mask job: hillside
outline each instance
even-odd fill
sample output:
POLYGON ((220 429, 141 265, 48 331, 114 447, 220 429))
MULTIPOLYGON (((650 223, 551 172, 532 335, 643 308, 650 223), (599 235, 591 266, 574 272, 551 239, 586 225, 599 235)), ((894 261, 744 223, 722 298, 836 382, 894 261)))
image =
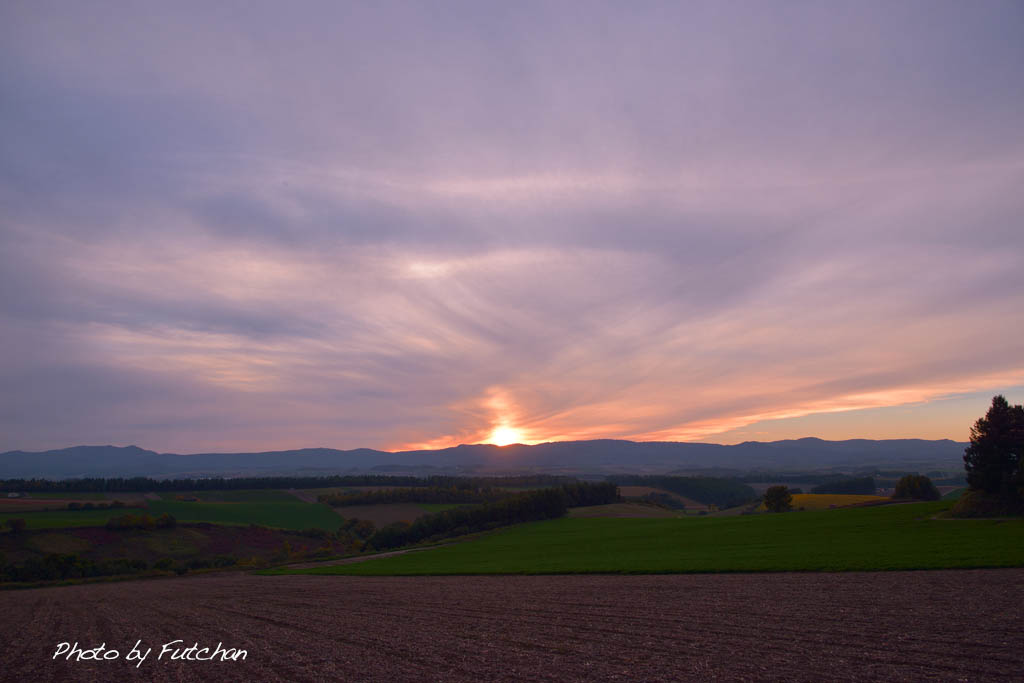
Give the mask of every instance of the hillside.
POLYGON ((874 467, 913 470, 960 470, 964 444, 948 440, 862 440, 830 441, 810 438, 770 442, 747 442, 735 445, 671 442, 638 442, 615 440, 564 442, 499 447, 485 444, 467 445, 432 451, 387 452, 368 449, 340 450, 321 448, 251 453, 205 453, 188 455, 161 453, 132 446, 80 446, 42 452, 9 451, 0 455, 0 478, 153 477, 257 476, 269 474, 316 475, 363 472, 429 474, 511 473, 528 471, 575 474, 663 473, 676 471, 721 473, 756 470, 860 469, 874 467))

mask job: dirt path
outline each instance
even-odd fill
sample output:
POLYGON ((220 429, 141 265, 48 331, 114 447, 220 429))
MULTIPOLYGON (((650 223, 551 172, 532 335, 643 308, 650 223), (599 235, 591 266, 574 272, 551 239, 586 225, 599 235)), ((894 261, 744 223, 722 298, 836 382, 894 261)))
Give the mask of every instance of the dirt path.
POLYGON ((774 680, 1010 680, 1024 672, 1024 569, 871 573, 642 576, 352 577, 217 575, 0 593, 4 618, 0 623, 0 679, 13 681, 168 680, 350 681, 499 680, 583 681, 774 680), (185 646, 241 648, 248 652, 245 661, 157 661, 160 646, 179 638, 185 646), (64 640, 89 648, 104 643, 123 652, 119 660, 102 662, 52 660, 57 644, 64 640), (123 657, 138 639, 155 651, 137 669, 123 657))
POLYGON ((312 503, 318 503, 317 495, 307 490, 293 489, 287 489, 287 492, 303 502, 312 503))

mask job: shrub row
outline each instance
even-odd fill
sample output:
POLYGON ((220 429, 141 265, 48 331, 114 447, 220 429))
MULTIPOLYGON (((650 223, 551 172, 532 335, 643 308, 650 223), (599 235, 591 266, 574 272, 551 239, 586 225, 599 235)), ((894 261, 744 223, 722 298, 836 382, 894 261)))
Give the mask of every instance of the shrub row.
POLYGON ((177 522, 174 517, 166 513, 156 517, 146 514, 128 514, 109 519, 106 524, 106 529, 115 530, 148 529, 161 528, 174 528, 177 522))
POLYGON ((3 567, 0 579, 4 581, 25 582, 44 581, 139 573, 149 568, 145 560, 129 560, 124 558, 96 561, 85 559, 73 554, 51 554, 41 558, 30 558, 20 566, 10 565, 3 567))
POLYGON ((116 509, 126 507, 125 503, 119 500, 115 500, 109 503, 99 503, 87 502, 83 503, 75 502, 71 502, 67 504, 66 509, 71 511, 86 510, 116 509))

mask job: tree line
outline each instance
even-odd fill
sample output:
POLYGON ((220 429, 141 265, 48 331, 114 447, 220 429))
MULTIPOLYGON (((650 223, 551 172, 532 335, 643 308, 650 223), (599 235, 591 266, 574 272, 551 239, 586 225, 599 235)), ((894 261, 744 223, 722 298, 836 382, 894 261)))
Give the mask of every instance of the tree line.
POLYGON ((477 488, 488 486, 522 487, 537 486, 552 486, 574 480, 569 477, 549 475, 526 475, 506 477, 465 477, 438 475, 426 477, 368 474, 364 475, 339 475, 298 477, 292 476, 247 477, 231 478, 218 477, 208 478, 156 479, 145 477, 115 478, 101 478, 91 477, 75 479, 53 480, 36 478, 30 479, 0 479, 0 492, 134 492, 287 489, 376 486, 399 487, 477 488))
POLYGON ((51 554, 41 558, 36 557, 30 558, 20 565, 6 564, 0 567, 0 581, 23 582, 45 581, 129 574, 134 574, 147 570, 150 566, 143 560, 130 560, 126 558, 119 558, 96 561, 83 558, 75 554, 51 554))
POLYGON ((349 493, 320 494, 317 501, 336 507, 390 503, 480 503, 497 500, 514 494, 509 491, 487 487, 480 489, 451 487, 445 488, 431 486, 427 487, 393 488, 349 493))
POLYGON ((180 575, 192 570, 229 567, 238 564, 238 559, 229 555, 222 555, 206 558, 197 557, 176 562, 170 557, 160 558, 151 565, 142 559, 114 558, 95 560, 82 557, 77 554, 49 554, 43 557, 31 557, 19 565, 0 563, 0 582, 22 582, 27 583, 81 579, 110 576, 136 575, 148 572, 172 571, 180 575))
POLYGON ((606 504, 619 500, 617 485, 608 482, 596 483, 577 482, 556 487, 515 494, 499 500, 472 507, 456 508, 421 517, 411 524, 402 522, 389 525, 378 530, 366 543, 367 549, 382 550, 489 530, 503 526, 564 516, 569 507, 606 504))

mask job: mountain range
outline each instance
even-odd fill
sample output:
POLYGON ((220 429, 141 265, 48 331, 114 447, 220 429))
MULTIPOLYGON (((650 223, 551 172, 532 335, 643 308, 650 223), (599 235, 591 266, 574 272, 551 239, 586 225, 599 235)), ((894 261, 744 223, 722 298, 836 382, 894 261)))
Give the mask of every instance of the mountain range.
POLYGON ((622 473, 678 473, 725 474, 745 472, 829 471, 854 473, 881 470, 962 472, 962 454, 967 444, 948 440, 922 440, 916 439, 827 441, 815 438, 766 442, 746 442, 734 445, 676 442, 636 442, 620 440, 573 441, 499 447, 487 444, 463 445, 446 449, 391 452, 368 449, 340 450, 324 448, 248 453, 216 453, 182 454, 160 453, 135 446, 79 446, 42 452, 11 451, 0 454, 0 478, 154 477, 159 478, 262 476, 269 475, 319 475, 355 473, 450 474, 508 474, 534 472, 586 475, 622 473))

